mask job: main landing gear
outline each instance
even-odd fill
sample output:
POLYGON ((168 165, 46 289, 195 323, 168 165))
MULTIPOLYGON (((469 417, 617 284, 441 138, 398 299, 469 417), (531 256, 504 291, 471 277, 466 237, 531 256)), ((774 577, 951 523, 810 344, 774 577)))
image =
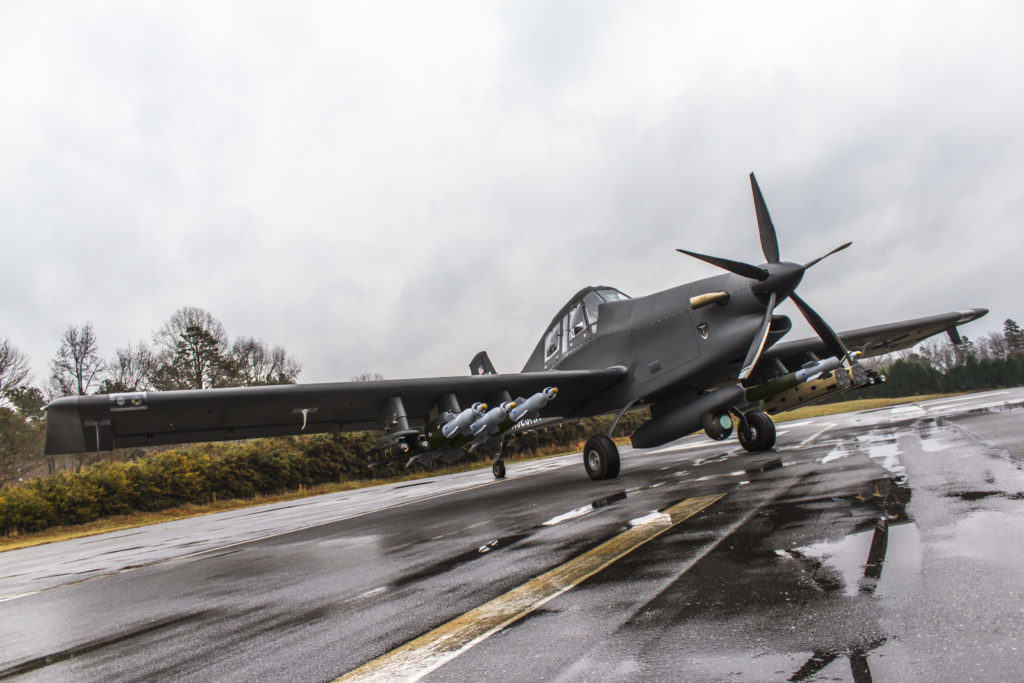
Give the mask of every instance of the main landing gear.
POLYGON ((737 431, 737 437, 742 447, 749 452, 757 452, 771 449, 775 445, 776 437, 776 428, 770 416, 760 411, 749 411, 743 414, 739 414, 739 425, 737 431))
POLYGON ((617 447, 610 437, 603 435, 595 435, 587 439, 583 452, 584 465, 588 475, 593 480, 613 479, 618 476, 620 469, 620 460, 617 447))

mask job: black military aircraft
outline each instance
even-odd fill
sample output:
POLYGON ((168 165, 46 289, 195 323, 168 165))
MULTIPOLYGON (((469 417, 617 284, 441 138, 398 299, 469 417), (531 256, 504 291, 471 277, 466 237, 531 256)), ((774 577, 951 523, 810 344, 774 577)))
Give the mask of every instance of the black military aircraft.
POLYGON ((630 436, 634 448, 653 448, 702 428, 711 439, 725 439, 736 429, 740 444, 750 452, 771 449, 776 439, 771 414, 879 380, 859 364, 857 359, 907 348, 944 330, 959 344, 958 326, 983 316, 988 310, 972 309, 837 333, 795 291, 807 269, 850 243, 803 264, 781 261, 775 229, 753 173, 750 177, 765 264, 756 265, 680 250, 729 272, 634 299, 606 285, 585 287, 557 312, 520 373, 497 374, 484 351, 472 359, 469 376, 81 396, 57 399, 47 407, 46 453, 74 453, 129 447, 350 430, 383 429, 384 437, 370 456, 372 463, 453 461, 479 446, 502 439, 502 448, 492 468, 496 477, 503 477, 506 438, 519 431, 600 414, 618 414, 607 433, 593 435, 585 443, 583 461, 589 477, 598 480, 617 477, 620 465, 618 450, 610 436, 620 417, 631 407, 650 405, 651 418, 630 436), (787 297, 794 302, 818 337, 778 344, 791 327, 790 319, 773 311, 787 297))

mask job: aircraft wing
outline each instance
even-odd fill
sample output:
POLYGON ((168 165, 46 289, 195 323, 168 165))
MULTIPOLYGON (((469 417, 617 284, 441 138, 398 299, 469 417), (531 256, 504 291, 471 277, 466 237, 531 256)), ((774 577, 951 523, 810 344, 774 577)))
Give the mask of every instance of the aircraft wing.
POLYGON ((491 402, 504 389, 513 397, 529 396, 551 385, 559 388, 558 396, 541 412, 544 417, 569 417, 586 402, 621 379, 627 372, 622 366, 604 369, 507 374, 491 374, 419 379, 285 385, 66 397, 55 400, 47 406, 46 454, 77 453, 128 447, 199 442, 339 431, 381 429, 392 416, 383 414, 390 398, 400 396, 412 425, 420 424, 444 395, 454 394, 460 406, 466 407, 475 402, 491 402))
MULTIPOLYGON (((987 313, 987 309, 980 308, 935 315, 837 333, 849 351, 861 351, 864 357, 871 357, 906 349, 929 337, 947 331, 955 330, 958 326, 980 318, 987 313)), ((824 342, 818 336, 777 344, 764 352, 762 362, 759 367, 770 368, 773 360, 779 360, 789 371, 797 369, 809 358, 808 354, 824 357, 827 353, 824 342)))

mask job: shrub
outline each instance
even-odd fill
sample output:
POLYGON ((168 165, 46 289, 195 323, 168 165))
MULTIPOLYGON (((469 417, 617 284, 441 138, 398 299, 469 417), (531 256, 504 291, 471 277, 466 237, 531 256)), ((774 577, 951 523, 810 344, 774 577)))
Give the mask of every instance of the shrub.
POLYGON ((0 490, 0 535, 12 535, 21 532, 27 532, 40 530, 58 523, 58 516, 51 503, 39 494, 37 490, 22 486, 10 486, 0 490))
POLYGON ((36 491, 38 495, 50 504, 56 515, 58 524, 74 524, 92 521, 99 518, 102 508, 100 500, 103 494, 101 489, 78 473, 63 472, 54 476, 32 480, 27 484, 26 488, 36 491))

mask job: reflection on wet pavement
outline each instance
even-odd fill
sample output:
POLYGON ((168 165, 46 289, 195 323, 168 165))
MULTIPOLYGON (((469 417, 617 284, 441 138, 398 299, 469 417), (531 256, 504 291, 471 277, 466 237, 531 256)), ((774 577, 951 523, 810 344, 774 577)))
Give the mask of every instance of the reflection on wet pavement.
MULTIPOLYGON (((972 607, 942 605, 967 593, 961 569, 946 558, 970 558, 970 569, 997 576, 1004 570, 973 554, 999 548, 991 529, 1007 540, 1024 532, 1018 513, 1006 507, 1024 499, 1024 478, 1004 460, 989 460, 950 426, 922 418, 909 432, 886 425, 856 430, 837 430, 806 453, 816 467, 766 504, 670 586, 642 605, 603 644, 581 654, 569 678, 582 678, 602 672, 621 677, 747 680, 833 678, 871 681, 874 668, 885 678, 894 672, 940 675, 944 665, 921 666, 916 661, 946 662, 950 651, 963 652, 949 672, 977 673, 986 660, 972 654, 977 633, 963 635, 964 646, 934 632, 936 622, 956 631, 950 615, 970 614, 972 607), (950 499, 963 503, 957 509, 935 508, 950 499), (935 583, 946 574, 957 577, 951 584, 935 583), (976 507, 999 501, 999 511, 976 507), (914 510, 925 516, 921 527, 914 510)), ((725 483, 736 474, 724 462, 705 474, 709 460, 690 460, 689 482, 725 483)), ((969 591, 987 596, 1004 592, 1012 570, 991 585, 974 583, 969 591)), ((765 487, 764 468, 747 467, 754 487, 765 487)), ((692 529, 678 536, 707 539, 702 529, 692 529)), ((1013 618, 1000 617, 998 632, 1013 618)), ((1006 658, 992 670, 1006 672, 1006 658)), ((1022 546, 1009 544, 1018 558, 1022 546)))

